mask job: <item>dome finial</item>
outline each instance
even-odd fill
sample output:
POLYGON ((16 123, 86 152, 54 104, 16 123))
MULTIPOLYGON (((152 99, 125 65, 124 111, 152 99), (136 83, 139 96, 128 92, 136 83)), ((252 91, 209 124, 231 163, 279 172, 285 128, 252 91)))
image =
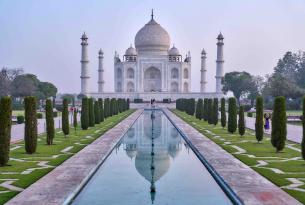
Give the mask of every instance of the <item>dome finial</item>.
POLYGON ((154 19, 154 15, 153 10, 152 8, 151 15, 151 19, 153 20, 154 19))

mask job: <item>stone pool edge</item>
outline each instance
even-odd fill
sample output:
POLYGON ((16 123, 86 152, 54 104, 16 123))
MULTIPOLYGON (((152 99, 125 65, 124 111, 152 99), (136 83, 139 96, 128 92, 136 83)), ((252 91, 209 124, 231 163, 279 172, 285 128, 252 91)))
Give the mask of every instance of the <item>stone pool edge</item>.
POLYGON ((61 204, 66 203, 73 198, 93 174, 109 155, 122 137, 134 123, 144 110, 140 109, 134 112, 111 129, 106 132, 90 144, 50 172, 24 190, 5 204, 9 205, 26 204, 33 205, 41 205, 39 204, 50 205, 61 204))
POLYGON ((227 152, 218 145, 184 121, 168 109, 162 109, 172 122, 189 140, 198 151, 230 187, 243 202, 245 204, 249 204, 254 205, 259 204, 296 205, 301 204, 300 202, 262 176, 227 152))

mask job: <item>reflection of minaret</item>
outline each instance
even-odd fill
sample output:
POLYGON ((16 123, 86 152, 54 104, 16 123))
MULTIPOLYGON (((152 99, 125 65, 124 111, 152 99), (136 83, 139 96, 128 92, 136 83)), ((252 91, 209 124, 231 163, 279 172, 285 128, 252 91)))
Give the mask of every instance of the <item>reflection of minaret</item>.
POLYGON ((154 120, 155 118, 154 111, 152 111, 151 116, 152 128, 151 135, 152 133, 151 138, 152 143, 151 145, 152 149, 151 147, 151 184, 150 188, 151 198, 152 204, 154 203, 156 190, 154 176, 155 167, 154 164, 154 120))

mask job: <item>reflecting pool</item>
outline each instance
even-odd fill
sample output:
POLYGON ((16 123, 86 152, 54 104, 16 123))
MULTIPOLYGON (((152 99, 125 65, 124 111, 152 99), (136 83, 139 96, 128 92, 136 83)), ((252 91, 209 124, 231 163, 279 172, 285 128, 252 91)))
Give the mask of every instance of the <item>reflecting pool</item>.
POLYGON ((153 110, 155 111, 144 111, 142 114, 124 136, 121 141, 106 160, 76 197, 71 204, 83 204, 90 205, 94 204, 109 205, 139 205, 152 204, 163 205, 167 204, 180 205, 201 205, 205 204, 209 205, 214 204, 220 205, 225 204, 232 204, 226 195, 187 144, 176 129, 161 111, 153 110))

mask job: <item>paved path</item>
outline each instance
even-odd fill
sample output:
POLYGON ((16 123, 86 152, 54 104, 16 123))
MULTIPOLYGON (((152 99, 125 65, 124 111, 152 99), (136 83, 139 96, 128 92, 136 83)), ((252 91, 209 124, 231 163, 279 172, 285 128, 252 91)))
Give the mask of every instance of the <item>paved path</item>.
MULTIPOLYGON (((293 125, 289 124, 287 124, 287 139, 293 142, 300 143, 301 143, 302 139, 302 126, 293 125)), ((253 117, 245 117, 246 123, 246 127, 250 129, 255 130, 255 118, 253 117)), ((270 134, 271 132, 271 128, 269 131, 265 131, 265 133, 270 134)))
MULTIPOLYGON (((23 124, 19 124, 15 125, 12 126, 11 135, 11 143, 14 143, 24 139, 24 122, 23 124)), ((44 119, 38 119, 38 124, 37 128, 38 130, 38 134, 44 133, 46 128, 45 125, 46 120, 44 119)), ((55 129, 57 128, 61 128, 61 117, 57 117, 55 118, 54 119, 54 125, 55 129)), ((69 115, 69 120, 71 124, 73 120, 73 118, 72 120, 71 115, 69 115)), ((78 117, 80 116, 79 114, 78 117)))
POLYGON ((110 153, 121 138, 142 112, 144 110, 137 110, 121 122, 90 144, 59 166, 30 186, 8 202, 7 205, 57 205, 62 204, 76 194, 76 192, 86 180, 89 175, 94 173, 94 172, 110 153))
POLYGON ((299 205, 300 203, 280 188, 275 185, 246 165, 227 152, 218 145, 203 135, 201 133, 178 117, 173 113, 166 109, 165 111, 179 129, 184 133, 199 152, 225 181, 246 205, 299 205))

